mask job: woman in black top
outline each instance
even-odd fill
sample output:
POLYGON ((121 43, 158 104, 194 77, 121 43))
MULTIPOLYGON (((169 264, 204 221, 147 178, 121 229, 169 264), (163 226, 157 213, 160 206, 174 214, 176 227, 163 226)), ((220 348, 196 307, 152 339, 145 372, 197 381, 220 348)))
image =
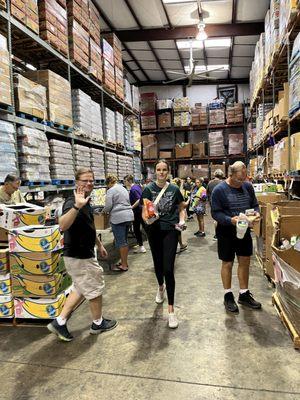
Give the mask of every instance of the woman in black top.
POLYGON ((147 213, 144 205, 142 215, 146 225, 146 229, 155 269, 155 271, 159 287, 157 291, 156 300, 157 303, 163 303, 165 296, 165 290, 167 290, 169 319, 169 328, 178 328, 178 321, 174 312, 174 295, 175 289, 174 266, 178 241, 178 231, 175 226, 184 226, 185 222, 185 205, 183 197, 178 187, 172 184, 167 184, 167 179, 170 172, 170 168, 168 162, 164 160, 160 160, 155 164, 156 180, 147 185, 144 190, 142 195, 142 199, 147 199, 153 202, 166 185, 166 189, 156 206, 157 211, 160 218, 151 225, 147 225, 147 213))

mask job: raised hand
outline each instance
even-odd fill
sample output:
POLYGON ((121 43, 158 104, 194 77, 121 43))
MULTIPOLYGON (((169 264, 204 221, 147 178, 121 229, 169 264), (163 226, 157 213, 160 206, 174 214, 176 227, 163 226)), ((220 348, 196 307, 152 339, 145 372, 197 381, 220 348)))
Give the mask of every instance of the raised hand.
POLYGON ((81 209, 83 207, 87 204, 91 196, 85 197, 85 193, 83 188, 79 187, 75 190, 74 189, 75 202, 75 206, 81 209))

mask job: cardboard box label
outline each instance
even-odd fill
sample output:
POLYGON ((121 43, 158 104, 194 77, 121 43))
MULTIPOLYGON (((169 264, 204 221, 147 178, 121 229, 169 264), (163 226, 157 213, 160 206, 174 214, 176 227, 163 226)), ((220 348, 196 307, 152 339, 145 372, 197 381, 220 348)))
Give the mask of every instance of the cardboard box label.
POLYGON ((58 316, 61 312, 64 305, 67 296, 63 293, 54 299, 39 299, 25 298, 21 299, 17 298, 14 299, 15 315, 16 318, 30 318, 45 319, 54 318, 58 316))

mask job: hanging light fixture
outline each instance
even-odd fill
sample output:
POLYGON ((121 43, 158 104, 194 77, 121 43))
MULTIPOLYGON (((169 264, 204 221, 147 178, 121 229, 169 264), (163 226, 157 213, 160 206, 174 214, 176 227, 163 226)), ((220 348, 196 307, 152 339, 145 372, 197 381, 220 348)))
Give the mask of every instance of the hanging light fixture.
POLYGON ((196 36, 196 40, 201 41, 205 41, 208 37, 207 33, 205 31, 205 23, 203 22, 199 22, 198 27, 199 30, 196 36))

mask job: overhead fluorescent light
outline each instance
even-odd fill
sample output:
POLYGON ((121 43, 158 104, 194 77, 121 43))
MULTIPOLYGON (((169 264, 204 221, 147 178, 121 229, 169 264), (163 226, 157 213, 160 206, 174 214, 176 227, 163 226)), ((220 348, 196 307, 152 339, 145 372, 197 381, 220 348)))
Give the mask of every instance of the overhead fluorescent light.
MULTIPOLYGON (((221 65, 208 65, 207 67, 204 65, 197 65, 195 68, 195 73, 204 72, 209 72, 212 70, 221 69, 218 71, 212 71, 215 72, 221 72, 229 69, 229 65, 228 64, 225 64, 221 65)), ((185 73, 189 73, 190 71, 190 69, 189 65, 187 65, 184 67, 185 73)))
POLYGON ((221 47, 230 47, 231 45, 231 38, 217 38, 215 39, 209 39, 205 40, 205 46, 206 48, 221 47))
POLYGON ((201 49, 203 48, 203 44, 201 41, 193 40, 177 40, 176 42, 179 49, 184 49, 182 50, 189 49, 190 49, 191 43, 192 41, 192 48, 195 49, 201 49))
POLYGON ((195 3, 198 1, 196 0, 163 0, 163 3, 168 4, 173 4, 188 3, 195 3))
POLYGON ((228 70, 229 69, 229 65, 228 64, 225 64, 221 65, 208 65, 208 70, 211 70, 220 68, 220 71, 213 71, 216 72, 221 72, 225 70, 228 70))

